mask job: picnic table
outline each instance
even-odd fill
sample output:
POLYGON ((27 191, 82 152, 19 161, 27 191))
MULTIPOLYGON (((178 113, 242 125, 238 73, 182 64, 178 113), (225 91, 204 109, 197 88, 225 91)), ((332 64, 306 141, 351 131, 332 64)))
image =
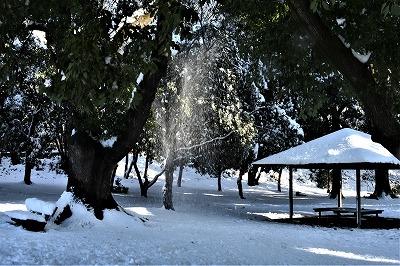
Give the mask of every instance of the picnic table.
MULTIPOLYGON (((314 211, 319 213, 319 218, 321 218, 321 213, 324 212, 332 212, 338 215, 339 216, 342 214, 347 214, 349 213, 354 215, 355 217, 357 214, 357 210, 356 208, 336 207, 322 207, 320 208, 315 208, 313 209, 314 211)), ((361 216, 374 214, 377 216, 376 217, 383 212, 383 210, 373 209, 368 209, 362 208, 361 211, 361 216)))

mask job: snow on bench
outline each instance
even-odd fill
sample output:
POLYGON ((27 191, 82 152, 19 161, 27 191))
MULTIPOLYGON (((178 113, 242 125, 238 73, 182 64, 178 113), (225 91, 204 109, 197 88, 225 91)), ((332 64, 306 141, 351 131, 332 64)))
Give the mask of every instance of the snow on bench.
POLYGON ((35 214, 31 212, 23 211, 6 211, 8 212, 3 212, 12 219, 23 220, 34 220, 40 222, 46 222, 44 217, 41 215, 35 214))
MULTIPOLYGON (((324 207, 322 208, 315 208, 313 209, 314 211, 319 213, 319 217, 321 217, 321 213, 323 212, 327 212, 331 211, 337 214, 338 215, 346 213, 350 213, 354 214, 354 217, 357 213, 357 209, 355 208, 334 207, 324 207)), ((375 214, 377 216, 376 217, 383 212, 383 210, 371 209, 366 209, 362 208, 361 211, 361 215, 375 214)))
POLYGON ((39 231, 44 231, 45 226, 46 222, 45 218, 41 215, 36 214, 31 212, 23 211, 10 211, 4 213, 8 216, 9 216, 14 225, 18 226, 22 226, 26 230, 38 232, 39 231))
POLYGON ((35 213, 42 214, 47 216, 51 216, 53 213, 56 207, 54 203, 47 202, 40 200, 36 198, 28 198, 25 200, 25 204, 28 210, 35 213))

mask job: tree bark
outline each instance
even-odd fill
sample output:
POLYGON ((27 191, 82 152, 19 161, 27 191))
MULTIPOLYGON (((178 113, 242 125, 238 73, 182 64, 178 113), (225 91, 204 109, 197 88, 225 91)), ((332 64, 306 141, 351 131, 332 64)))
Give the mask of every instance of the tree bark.
POLYGON ((172 168, 165 170, 165 184, 163 190, 163 204, 165 209, 170 210, 174 210, 173 201, 173 195, 172 191, 173 183, 173 168, 172 168))
POLYGON ((126 119, 126 123, 121 126, 122 131, 118 134, 116 142, 110 147, 104 148, 99 141, 95 140, 84 130, 79 130, 71 137, 71 141, 68 148, 69 172, 67 190, 73 192, 74 196, 82 201, 94 209, 95 216, 99 219, 103 219, 103 210, 116 208, 118 206, 111 193, 111 179, 113 167, 133 149, 139 138, 146 121, 150 113, 151 106, 161 79, 166 75, 168 63, 170 58, 170 38, 175 26, 167 17, 171 6, 165 5, 159 9, 157 20, 157 30, 153 38, 154 48, 149 59, 153 65, 144 73, 142 81, 138 84, 138 89, 136 94, 141 95, 140 100, 135 106, 128 109, 125 115, 126 119))
MULTIPOLYGON (((129 153, 125 156, 125 160, 124 173, 124 177, 127 179, 129 175, 130 171, 129 172, 127 176, 126 174, 128 169, 129 163, 129 153)), ((131 170, 131 167, 130 168, 131 170)))
POLYGON ((321 52, 324 57, 352 84, 353 91, 362 105, 367 116, 370 120, 373 128, 372 139, 380 143, 399 159, 400 157, 400 123, 396 117, 394 98, 376 83, 371 70, 368 64, 364 64, 359 61, 353 55, 351 49, 346 47, 342 42, 324 23, 317 13, 312 13, 309 0, 289 0, 287 2, 295 18, 306 31, 316 49, 321 52))
POLYGON ((248 172, 248 180, 247 182, 248 186, 253 186, 257 185, 256 177, 257 171, 257 167, 253 166, 251 166, 248 172))
POLYGON ((242 181, 242 180, 244 173, 245 172, 241 171, 240 170, 239 175, 237 179, 237 184, 239 196, 241 199, 245 199, 243 192, 242 181))
POLYGON ((132 168, 136 162, 134 158, 132 158, 132 160, 129 165, 129 167, 126 167, 125 165, 125 169, 126 169, 124 173, 124 178, 127 179, 128 179, 130 174, 132 170, 132 168))
POLYGON ((222 177, 222 172, 219 172, 217 175, 218 191, 222 191, 221 179, 222 177))
POLYGON ((31 140, 32 137, 35 133, 38 122, 38 118, 37 117, 39 110, 36 110, 32 115, 31 123, 29 129, 27 137, 28 144, 27 142, 27 148, 25 152, 25 165, 24 182, 25 184, 30 185, 32 184, 31 179, 31 169, 32 171, 34 161, 33 146, 34 145, 31 140))
POLYGON ((105 150, 99 142, 91 138, 88 134, 78 131, 72 138, 69 150, 69 176, 66 190, 71 192, 85 204, 86 204, 93 208, 95 216, 99 219, 103 219, 103 209, 114 209, 118 206, 111 193, 111 183, 112 175, 115 165, 115 164, 107 158, 105 150))
POLYGON ((184 166, 182 165, 180 165, 179 170, 179 172, 177 182, 177 186, 180 187, 182 186, 182 179, 184 166))
POLYGON ((148 193, 148 189, 155 184, 158 179, 165 171, 166 170, 163 170, 158 174, 150 181, 148 179, 147 175, 147 171, 145 171, 144 176, 144 181, 142 181, 141 175, 136 163, 135 164, 135 170, 137 174, 141 192, 141 196, 146 197, 147 199, 148 193))
POLYGON ((375 188, 373 194, 369 197, 377 199, 385 195, 389 195, 394 198, 394 194, 392 191, 389 180, 389 175, 388 170, 384 169, 376 169, 375 172, 375 188))
POLYGON ((260 171, 255 171, 259 173, 257 175, 255 181, 255 185, 259 185, 259 180, 264 169, 264 168, 261 167, 259 170, 260 171))
POLYGON ((329 173, 327 176, 327 193, 330 193, 331 191, 331 176, 329 173))
POLYGON ((25 162, 24 180, 24 182, 26 185, 30 185, 32 184, 31 179, 31 171, 33 167, 33 165, 28 157, 25 162))
POLYGON ((278 183, 277 188, 278 192, 281 192, 281 179, 283 168, 279 168, 278 175, 278 183))
POLYGON ((341 170, 339 169, 333 169, 330 174, 331 176, 332 184, 332 188, 329 196, 331 199, 335 199, 341 192, 341 185, 342 187, 341 180, 341 170))
POLYGON ((21 158, 19 156, 18 152, 14 151, 11 151, 10 154, 11 163, 12 165, 16 165, 21 163, 21 158))
POLYGON ((117 163, 114 167, 111 178, 111 187, 113 187, 116 174, 117 168, 118 168, 118 164, 117 163))

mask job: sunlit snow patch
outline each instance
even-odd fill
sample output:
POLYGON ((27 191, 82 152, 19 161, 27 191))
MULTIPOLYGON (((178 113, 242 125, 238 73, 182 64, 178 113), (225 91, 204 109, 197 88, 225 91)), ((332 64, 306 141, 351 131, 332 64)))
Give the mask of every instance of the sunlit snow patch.
POLYGON ((357 254, 350 252, 339 251, 326 249, 327 248, 297 248, 300 250, 306 251, 312 253, 322 255, 326 255, 344 258, 350 259, 357 260, 372 262, 387 263, 400 264, 400 260, 386 258, 382 257, 367 255, 363 255, 357 254))
POLYGON ((17 210, 21 210, 26 211, 27 209, 25 205, 23 204, 4 203, 3 203, 1 204, 0 205, 0 212, 13 211, 17 210))
POLYGON ((102 146, 106 148, 107 147, 111 148, 111 146, 112 148, 117 139, 117 137, 112 137, 106 140, 102 140, 99 142, 103 145, 102 146))
MULTIPOLYGON (((260 216, 266 217, 266 218, 274 220, 275 219, 284 219, 289 218, 289 214, 287 213, 277 213, 269 212, 265 213, 247 212, 247 214, 255 215, 260 216)), ((293 218, 300 218, 304 217, 303 215, 299 214, 295 214, 294 213, 293 218)))
POLYGON ((127 210, 135 213, 139 215, 148 216, 153 216, 153 213, 148 210, 147 208, 143 207, 130 207, 128 208, 124 208, 127 210))

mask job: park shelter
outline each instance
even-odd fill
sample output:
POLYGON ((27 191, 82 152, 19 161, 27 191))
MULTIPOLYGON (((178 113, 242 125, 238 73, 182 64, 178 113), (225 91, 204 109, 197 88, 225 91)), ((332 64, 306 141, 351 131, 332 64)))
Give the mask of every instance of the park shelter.
POLYGON ((348 128, 345 128, 329 134, 281 152, 256 161, 252 164, 255 166, 280 167, 289 167, 289 215, 292 220, 293 216, 293 169, 341 169, 356 170, 356 181, 357 203, 356 209, 357 225, 361 226, 361 200, 360 191, 361 183, 360 170, 373 169, 400 169, 400 161, 395 157, 385 148, 380 144, 372 141, 370 135, 365 133, 348 128))

